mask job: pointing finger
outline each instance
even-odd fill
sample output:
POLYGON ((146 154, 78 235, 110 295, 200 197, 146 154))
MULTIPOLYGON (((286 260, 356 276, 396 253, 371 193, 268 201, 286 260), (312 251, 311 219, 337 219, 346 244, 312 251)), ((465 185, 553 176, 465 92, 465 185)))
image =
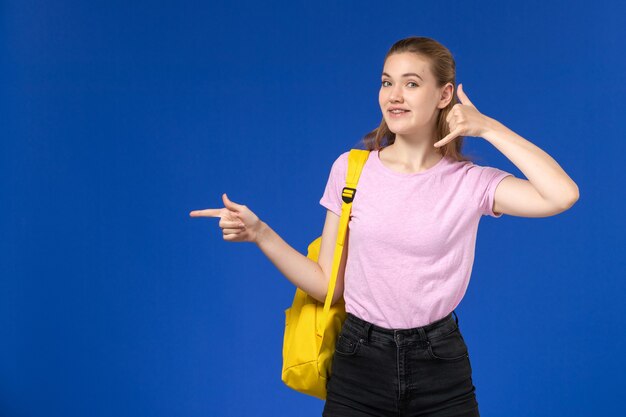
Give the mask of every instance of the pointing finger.
POLYGON ((206 209, 202 210, 196 210, 192 211, 189 213, 190 217, 220 217, 222 210, 223 209, 206 209))

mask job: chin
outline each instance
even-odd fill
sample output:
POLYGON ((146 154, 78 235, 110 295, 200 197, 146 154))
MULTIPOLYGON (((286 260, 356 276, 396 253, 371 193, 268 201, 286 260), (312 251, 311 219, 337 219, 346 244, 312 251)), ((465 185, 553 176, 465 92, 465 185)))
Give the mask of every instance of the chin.
POLYGON ((415 132, 415 129, 409 129, 397 128, 393 128, 388 124, 387 126, 392 133, 397 134, 406 135, 410 135, 415 132))
POLYGON ((389 122, 386 122, 388 128, 392 133, 397 134, 410 135, 419 133, 419 132, 426 127, 412 124, 400 124, 394 125, 394 121, 391 121, 391 125, 389 122))

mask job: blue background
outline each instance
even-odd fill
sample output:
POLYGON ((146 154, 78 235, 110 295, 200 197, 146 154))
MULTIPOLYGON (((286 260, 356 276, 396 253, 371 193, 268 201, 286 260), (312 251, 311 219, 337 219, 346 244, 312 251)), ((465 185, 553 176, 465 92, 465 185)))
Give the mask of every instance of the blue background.
MULTIPOLYGON (((0 415, 14 417, 47 416, 320 416, 324 402, 289 389, 280 381, 284 310, 291 304, 295 288, 252 243, 224 242, 217 219, 189 218, 190 210, 222 207, 222 193, 247 206, 302 254, 322 229, 326 210, 319 203, 333 160, 381 122, 378 93, 384 55, 393 42, 408 36, 429 36, 449 47, 457 62, 457 79, 480 112, 496 119, 549 153, 580 187, 580 200, 568 211, 549 218, 481 218, 471 284, 457 311, 470 354, 481 416, 606 416, 626 413, 623 397, 625 360, 624 179, 624 7, 618 2, 337 2, 21 1, 1 2, 0 187, 0 415)), ((498 167, 525 178, 503 154, 481 138, 466 138, 464 152, 479 157, 476 163, 498 167)))

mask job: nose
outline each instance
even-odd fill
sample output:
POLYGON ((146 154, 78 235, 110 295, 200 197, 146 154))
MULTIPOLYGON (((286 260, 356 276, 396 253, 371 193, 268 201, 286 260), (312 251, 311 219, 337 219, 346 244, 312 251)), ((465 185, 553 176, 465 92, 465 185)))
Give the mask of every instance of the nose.
POLYGON ((399 84, 397 87, 393 87, 390 93, 389 97, 389 101, 392 102, 396 102, 400 100, 402 96, 401 91, 402 93, 401 87, 399 84))

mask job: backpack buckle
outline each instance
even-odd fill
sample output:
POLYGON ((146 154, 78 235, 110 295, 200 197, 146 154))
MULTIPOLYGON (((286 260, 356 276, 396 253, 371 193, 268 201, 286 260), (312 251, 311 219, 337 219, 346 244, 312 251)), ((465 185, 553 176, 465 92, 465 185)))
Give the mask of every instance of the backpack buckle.
POLYGON ((347 186, 343 188, 342 193, 342 200, 346 203, 352 203, 353 200, 356 192, 356 188, 347 187, 347 186))

